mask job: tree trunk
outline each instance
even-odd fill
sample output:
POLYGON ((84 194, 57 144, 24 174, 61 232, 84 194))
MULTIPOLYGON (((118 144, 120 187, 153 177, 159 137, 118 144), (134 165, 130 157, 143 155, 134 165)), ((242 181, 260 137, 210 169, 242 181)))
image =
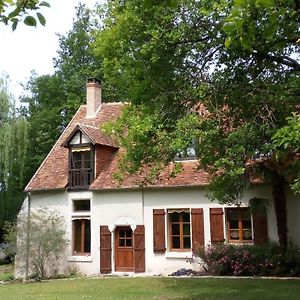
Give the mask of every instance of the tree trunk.
POLYGON ((278 174, 279 173, 274 173, 273 177, 272 188, 273 197, 276 216, 277 224, 277 229, 279 240, 280 247, 283 253, 286 251, 288 242, 287 234, 288 230, 287 225, 287 209, 286 205, 285 180, 283 176, 278 174))

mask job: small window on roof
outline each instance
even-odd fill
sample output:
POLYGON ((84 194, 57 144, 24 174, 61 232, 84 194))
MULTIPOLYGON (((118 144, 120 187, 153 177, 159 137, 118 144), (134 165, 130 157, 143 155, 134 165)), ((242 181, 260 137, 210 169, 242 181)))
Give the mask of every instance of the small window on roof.
POLYGON ((180 151, 175 155, 174 160, 177 161, 188 160, 192 160, 197 159, 197 151, 198 145, 196 141, 194 141, 185 149, 180 151))
POLYGON ((73 208, 74 212, 90 211, 90 200, 74 200, 73 203, 73 208))

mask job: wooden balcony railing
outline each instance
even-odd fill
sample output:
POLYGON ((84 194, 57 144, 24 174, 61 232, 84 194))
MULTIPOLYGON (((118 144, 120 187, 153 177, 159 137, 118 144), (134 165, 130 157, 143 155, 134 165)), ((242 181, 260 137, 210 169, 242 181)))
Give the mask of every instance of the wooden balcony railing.
POLYGON ((69 189, 81 190, 88 189, 93 180, 93 173, 91 168, 87 168, 89 169, 69 169, 69 186, 68 184, 69 189))

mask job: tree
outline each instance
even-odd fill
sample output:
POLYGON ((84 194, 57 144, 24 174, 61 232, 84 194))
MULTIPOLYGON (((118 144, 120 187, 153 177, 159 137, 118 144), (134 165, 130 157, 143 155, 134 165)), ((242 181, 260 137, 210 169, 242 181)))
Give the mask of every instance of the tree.
POLYGON ((131 104, 113 127, 121 143, 127 150, 123 163, 123 171, 136 172, 145 164, 164 164, 172 160, 177 151, 184 151, 193 140, 197 140, 200 166, 211 174, 210 197, 222 203, 238 203, 244 192, 254 178, 271 184, 277 219, 278 234, 281 248, 285 252, 288 238, 286 203, 286 186, 293 184, 296 192, 299 173, 299 147, 293 147, 295 140, 293 136, 289 147, 279 141, 288 127, 292 125, 289 120, 299 109, 299 57, 294 55, 299 51, 299 1, 256 1, 252 0, 230 1, 176 1, 175 6, 153 0, 149 6, 137 0, 122 2, 108 1, 104 23, 104 29, 97 34, 95 45, 97 54, 103 60, 104 77, 113 87, 125 89, 131 104))
POLYGON ((58 211, 47 209, 38 209, 31 212, 29 218, 26 212, 22 212, 18 218, 17 224, 6 224, 5 230, 6 228, 5 241, 7 242, 8 246, 6 250, 8 254, 12 256, 16 255, 16 263, 21 270, 28 268, 31 274, 35 273, 38 278, 42 279, 56 275, 61 268, 61 263, 60 259, 64 256, 68 241, 66 238, 64 219, 58 211))
POLYGON ((33 0, 0 0, 0 22, 4 23, 5 25, 12 24, 12 29, 15 30, 19 22, 22 21, 29 26, 36 26, 37 22, 36 18, 37 18, 40 24, 44 26, 46 23, 44 16, 40 12, 41 7, 50 7, 49 3, 45 1, 33 0), (37 17, 33 17, 30 13, 36 10, 36 16, 37 17))
POLYGON ((24 197, 24 194, 22 190, 24 186, 24 166, 27 144, 27 121, 19 114, 14 105, 13 99, 8 90, 8 79, 4 74, 0 80, 0 239, 2 239, 2 227, 5 221, 12 221, 15 217, 19 210, 24 197))
POLYGON ((85 83, 88 77, 99 77, 101 61, 96 61, 94 55, 91 50, 92 31, 96 26, 96 22, 90 10, 84 5, 80 4, 76 9, 76 16, 74 19, 72 29, 65 35, 59 35, 59 46, 58 55, 54 60, 55 74, 39 76, 35 74, 32 75, 26 87, 28 94, 24 96, 22 100, 26 116, 29 126, 28 130, 29 140, 25 169, 27 182, 29 181, 38 167, 49 152, 57 139, 80 105, 85 103, 85 83))

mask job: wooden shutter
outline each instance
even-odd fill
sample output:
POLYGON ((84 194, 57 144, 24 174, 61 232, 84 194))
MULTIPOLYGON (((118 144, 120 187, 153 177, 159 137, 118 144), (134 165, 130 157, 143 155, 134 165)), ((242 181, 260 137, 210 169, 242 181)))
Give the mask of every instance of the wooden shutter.
POLYGON ((100 273, 105 274, 111 273, 112 271, 112 267, 111 256, 112 252, 111 243, 111 233, 109 230, 108 226, 100 226, 100 273))
POLYGON ((191 215, 192 235, 192 250, 194 254, 199 248, 199 247, 204 246, 204 226, 203 209, 201 208, 197 209, 192 207, 191 211, 191 215))
POLYGON ((217 243, 224 242, 224 238, 223 213, 224 215, 223 210, 222 208, 210 208, 210 223, 211 239, 211 243, 217 243))
POLYGON ((137 225, 137 227, 134 232, 134 271, 137 273, 141 272, 145 272, 145 230, 144 225, 137 225))
POLYGON ((153 236, 154 248, 154 252, 165 252, 166 249, 165 244, 165 213, 164 209, 154 209, 153 212, 153 236))
POLYGON ((257 244, 263 244, 267 242, 268 240, 268 233, 267 216, 266 212, 262 211, 258 211, 260 212, 253 212, 253 225, 254 243, 257 244))

